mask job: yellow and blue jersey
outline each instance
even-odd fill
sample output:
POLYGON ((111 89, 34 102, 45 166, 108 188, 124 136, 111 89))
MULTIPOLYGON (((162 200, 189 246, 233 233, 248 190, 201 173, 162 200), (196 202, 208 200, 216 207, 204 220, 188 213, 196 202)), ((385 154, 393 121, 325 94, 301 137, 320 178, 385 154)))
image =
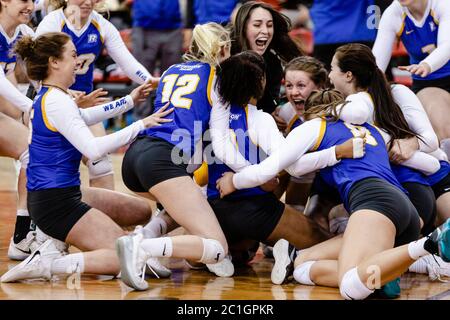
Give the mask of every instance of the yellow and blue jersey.
POLYGON ((294 129, 299 126, 303 123, 302 119, 300 119, 298 115, 295 115, 290 122, 289 122, 285 131, 288 133, 289 133, 294 129))
POLYGON ((435 173, 426 177, 429 184, 429 185, 433 186, 439 182, 443 179, 448 175, 450 174, 450 164, 446 161, 441 160, 440 163, 440 169, 435 173))
POLYGON ((337 189, 346 208, 349 208, 348 203, 349 193, 353 185, 359 181, 368 178, 380 178, 397 187, 404 192, 406 192, 399 183, 391 169, 388 153, 382 136, 376 127, 366 123, 360 126, 357 126, 345 123, 340 120, 335 122, 322 120, 320 133, 320 137, 311 151, 322 150, 341 144, 353 137, 359 136, 361 130, 364 128, 366 132, 366 139, 365 156, 358 159, 343 159, 334 166, 320 170, 320 174, 327 184, 337 189))
MULTIPOLYGON (((397 35, 402 41, 409 54, 411 64, 418 64, 428 56, 437 46, 439 26, 439 21, 434 16, 433 10, 430 10, 430 12, 426 18, 425 21, 421 27, 416 26, 414 23, 406 13, 403 14, 403 23, 401 28, 397 35)), ((413 79, 420 80, 432 80, 450 76, 450 60, 444 66, 423 78, 416 75, 412 75, 413 79)))
POLYGON ((28 191, 43 190, 53 188, 62 188, 80 185, 79 167, 82 156, 80 152, 61 134, 49 123, 45 110, 46 104, 46 99, 52 90, 58 90, 47 87, 42 87, 34 101, 31 117, 31 141, 29 145, 29 162, 27 170, 27 187, 28 191))
POLYGON ((166 117, 174 120, 142 131, 139 135, 146 135, 156 137, 164 140, 178 147, 190 158, 194 153, 195 147, 202 137, 204 133, 209 127, 209 123, 212 104, 211 95, 212 85, 215 73, 215 69, 206 63, 196 62, 185 62, 187 63, 178 64, 171 66, 162 76, 157 90, 155 102, 155 111, 157 111, 163 106, 170 102, 169 108, 174 108, 173 112, 166 117))
POLYGON ((17 59, 16 55, 13 51, 14 47, 18 40, 19 40, 25 35, 33 35, 33 31, 28 27, 24 25, 19 25, 16 29, 14 34, 10 39, 6 34, 0 24, 0 66, 3 70, 5 75, 7 75, 14 71, 16 65, 17 59))
MULTIPOLYGON (((267 155, 254 143, 251 140, 248 133, 248 107, 244 108, 233 104, 230 108, 230 112, 229 127, 232 133, 232 137, 234 138, 234 143, 240 154, 248 161, 252 164, 259 164, 267 155)), ((214 163, 208 165, 208 175, 207 196, 211 199, 219 198, 220 194, 216 187, 217 180, 222 177, 222 174, 226 172, 233 172, 233 170, 226 165, 214 158, 214 163)), ((259 187, 238 190, 226 197, 228 198, 239 198, 264 194, 267 193, 259 187)))
POLYGON ((71 38, 76 48, 79 62, 80 60, 80 65, 76 75, 76 81, 70 88, 70 89, 89 93, 93 91, 93 80, 94 64, 97 59, 103 50, 104 40, 101 34, 99 23, 93 18, 85 31, 80 34, 73 32, 64 21, 61 27, 61 31, 69 35, 71 38))

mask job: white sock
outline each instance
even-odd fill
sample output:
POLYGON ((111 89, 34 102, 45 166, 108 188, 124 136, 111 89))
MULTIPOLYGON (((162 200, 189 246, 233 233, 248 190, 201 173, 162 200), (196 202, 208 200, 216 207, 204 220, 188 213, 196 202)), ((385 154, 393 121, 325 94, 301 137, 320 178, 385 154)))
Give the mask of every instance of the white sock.
POLYGON ((426 237, 425 237, 413 242, 412 242, 408 244, 408 251, 409 255, 413 260, 417 260, 421 257, 430 254, 426 249, 425 251, 424 245, 427 239, 426 237))
POLYGON ((27 209, 18 209, 17 212, 17 214, 15 215, 20 216, 29 216, 29 213, 27 209))
POLYGON ((421 257, 408 268, 408 271, 415 273, 426 274, 428 273, 427 268, 427 264, 426 260, 421 257))
POLYGON ((310 270, 315 261, 308 261, 304 263, 303 263, 297 267, 295 269, 293 274, 294 278, 297 282, 301 284, 314 286, 316 284, 311 280, 310 275, 310 270))
POLYGON ((448 138, 440 141, 440 146, 442 150, 446 153, 448 158, 450 159, 450 138, 448 138))
POLYGON ((171 257, 173 249, 172 240, 170 237, 163 237, 161 238, 145 239, 141 242, 141 246, 144 251, 151 257, 171 257))
POLYGON ((70 254, 54 260, 52 263, 51 270, 52 274, 63 274, 84 273, 84 257, 83 253, 76 253, 74 254, 70 254))
POLYGON ((149 223, 142 228, 142 232, 145 240, 146 239, 156 238, 166 234, 167 230, 167 224, 165 220, 159 217, 155 217, 151 219, 149 223))

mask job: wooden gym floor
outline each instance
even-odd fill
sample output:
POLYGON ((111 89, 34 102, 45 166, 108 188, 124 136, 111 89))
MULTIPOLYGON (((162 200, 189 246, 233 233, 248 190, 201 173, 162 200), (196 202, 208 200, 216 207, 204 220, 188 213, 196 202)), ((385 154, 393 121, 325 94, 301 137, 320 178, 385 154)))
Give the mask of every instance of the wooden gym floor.
MULTIPOLYGON (((174 300, 212 300, 322 300, 341 299, 337 289, 305 286, 291 283, 281 286, 271 284, 270 275, 273 259, 265 258, 259 250, 250 267, 237 269, 234 278, 219 278, 204 270, 189 270, 181 260, 164 261, 174 271, 170 279, 149 279, 150 289, 144 292, 135 292, 123 285, 120 281, 107 276, 81 276, 81 279, 73 276, 48 282, 42 281, 32 281, 0 285, 0 300, 33 300, 48 299, 55 300, 66 299, 89 300, 118 300, 122 299, 153 300, 169 299, 174 300)), ((7 259, 7 250, 10 238, 13 232, 15 216, 15 175, 12 160, 0 157, 0 275, 18 263, 7 259)), ((450 283, 434 282, 429 281, 427 276, 408 273, 402 277, 401 282, 402 293, 400 299, 412 300, 450 300, 450 283)), ((122 155, 114 155, 113 159, 116 176, 116 189, 125 192, 129 192, 121 181, 120 170, 122 155)), ((82 179, 85 184, 87 175, 84 166, 82 166, 82 179)))

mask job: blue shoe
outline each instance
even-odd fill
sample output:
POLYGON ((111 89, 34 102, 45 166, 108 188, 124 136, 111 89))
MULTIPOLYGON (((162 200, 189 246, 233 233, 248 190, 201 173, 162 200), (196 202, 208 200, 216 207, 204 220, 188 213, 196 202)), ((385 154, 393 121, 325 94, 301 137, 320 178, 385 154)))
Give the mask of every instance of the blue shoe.
POLYGON ((450 217, 443 225, 440 233, 438 237, 438 244, 439 256, 446 262, 450 262, 450 217))
POLYGON ((400 297, 401 290, 400 287, 400 277, 399 277, 387 283, 383 286, 378 291, 380 297, 386 299, 394 299, 400 297))

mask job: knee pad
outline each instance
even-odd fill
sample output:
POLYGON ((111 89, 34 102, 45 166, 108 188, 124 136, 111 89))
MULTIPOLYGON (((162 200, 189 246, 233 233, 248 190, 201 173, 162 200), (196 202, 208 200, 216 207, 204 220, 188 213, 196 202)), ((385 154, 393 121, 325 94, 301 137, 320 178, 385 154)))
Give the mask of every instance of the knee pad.
POLYGON ((296 268, 295 269, 293 275, 295 280, 299 283, 305 285, 309 285, 313 286, 316 284, 311 280, 310 275, 310 270, 315 261, 308 261, 304 263, 303 263, 296 268))
POLYGON ((207 264, 213 264, 219 262, 225 258, 225 252, 223 247, 219 241, 212 239, 208 239, 202 238, 203 246, 203 253, 201 259, 198 261, 207 264))
POLYGON ((347 300, 362 300, 366 298, 375 291, 370 289, 366 287, 360 279, 356 267, 346 272, 341 282, 340 287, 340 293, 343 298, 347 300))
POLYGON ((29 152, 28 148, 19 156, 19 160, 21 167, 21 168, 26 169, 29 162, 29 152))
POLYGON ((112 162, 109 156, 108 155, 96 160, 88 160, 86 164, 88 168, 89 174, 89 178, 90 180, 102 177, 107 175, 111 175, 115 172, 113 172, 112 162))

